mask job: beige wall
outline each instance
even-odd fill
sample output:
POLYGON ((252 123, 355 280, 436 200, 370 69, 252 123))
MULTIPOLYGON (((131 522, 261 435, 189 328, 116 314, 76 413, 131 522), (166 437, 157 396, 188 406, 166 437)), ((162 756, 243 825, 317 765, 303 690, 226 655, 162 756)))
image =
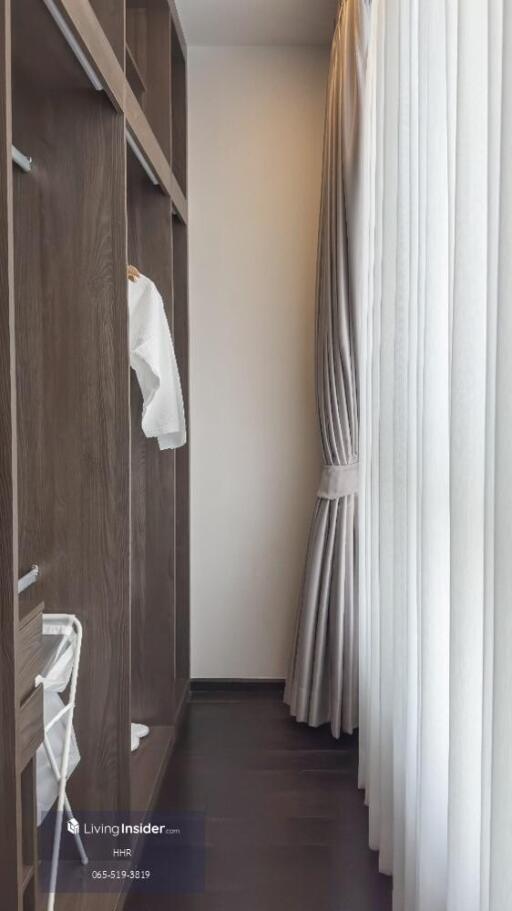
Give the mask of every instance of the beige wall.
POLYGON ((321 465, 314 397, 314 288, 324 106, 328 60, 327 50, 316 48, 192 48, 189 53, 190 141, 190 255, 192 479, 192 677, 281 677, 285 675, 295 620, 307 535, 321 465))

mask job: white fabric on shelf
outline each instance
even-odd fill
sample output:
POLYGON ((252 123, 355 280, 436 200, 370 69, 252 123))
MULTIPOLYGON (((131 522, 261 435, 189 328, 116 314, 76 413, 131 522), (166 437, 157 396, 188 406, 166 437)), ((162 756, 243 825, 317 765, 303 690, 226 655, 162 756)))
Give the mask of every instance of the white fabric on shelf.
POLYGON ((366 247, 362 275, 366 277, 361 348, 360 525, 360 779, 370 808, 370 844, 379 850, 381 869, 394 875, 393 911, 509 911, 512 892, 512 789, 510 785, 512 648, 512 355, 512 7, 503 0, 452 2, 448 0, 374 0, 368 68, 368 99, 364 167, 367 179, 365 197, 366 247))
POLYGON ((142 429, 147 437, 157 437, 160 450, 173 449, 186 443, 186 428, 181 384, 171 335, 161 295, 152 281, 141 275, 137 280, 128 282, 130 363, 137 375, 143 398, 142 429))
POLYGON ((130 740, 131 752, 135 752, 138 748, 140 744, 140 738, 135 729, 135 727, 132 723, 130 730, 130 740))
POLYGON ((150 728, 146 725, 132 722, 130 727, 131 745, 131 752, 135 752, 140 746, 140 741, 148 736, 150 732, 150 728))

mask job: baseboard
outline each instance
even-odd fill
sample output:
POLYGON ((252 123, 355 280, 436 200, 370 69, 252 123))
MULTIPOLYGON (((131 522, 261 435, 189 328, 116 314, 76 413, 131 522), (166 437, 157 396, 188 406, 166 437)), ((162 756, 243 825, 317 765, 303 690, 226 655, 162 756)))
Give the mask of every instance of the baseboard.
POLYGON ((282 679, 264 679, 216 678, 197 678, 190 681, 191 693, 233 692, 248 693, 255 694, 259 692, 267 694, 273 692, 280 694, 284 691, 285 681, 282 679))

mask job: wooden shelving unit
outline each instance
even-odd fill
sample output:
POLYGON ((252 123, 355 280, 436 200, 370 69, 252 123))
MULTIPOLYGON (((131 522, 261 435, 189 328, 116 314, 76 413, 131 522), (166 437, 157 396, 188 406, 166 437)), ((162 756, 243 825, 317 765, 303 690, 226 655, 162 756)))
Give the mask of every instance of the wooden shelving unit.
MULTIPOLYGON (((44 905, 38 880, 35 804, 35 751, 40 740, 42 698, 26 687, 26 669, 38 662, 37 639, 41 612, 76 612, 85 627, 75 725, 82 759, 70 782, 70 797, 75 811, 150 810, 187 704, 189 680, 189 447, 165 454, 141 433, 141 395, 129 368, 126 265, 130 261, 155 281, 163 296, 173 334, 188 414, 188 221, 186 158, 186 46, 174 3, 167 0, 0 0, 0 247, 0 629, 3 641, 0 662, 0 820, 0 892, 3 906, 14 911, 39 911, 44 905), (130 754, 130 720, 148 722, 152 732, 136 754, 130 754), (16 580, 35 562, 42 568, 37 584, 18 597, 16 580), (33 160, 28 172, 12 166, 11 143, 33 160), (32 650, 28 665, 24 635, 32 650)), ((57 911, 113 911, 122 907, 123 895, 92 895, 77 887, 77 894, 58 896, 57 911)))

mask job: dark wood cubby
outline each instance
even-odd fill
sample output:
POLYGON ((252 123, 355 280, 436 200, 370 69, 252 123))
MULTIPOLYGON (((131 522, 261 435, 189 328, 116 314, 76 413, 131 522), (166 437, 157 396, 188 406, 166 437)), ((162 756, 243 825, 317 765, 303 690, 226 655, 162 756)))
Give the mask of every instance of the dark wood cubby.
MULTIPOLYGON (((42 736, 42 696, 30 683, 38 663, 38 639, 42 610, 78 614, 84 634, 75 724, 82 760, 70 781, 69 794, 75 810, 150 810, 185 710, 189 685, 189 446, 163 454, 141 431, 141 396, 129 366, 126 264, 130 262, 153 279, 162 294, 174 339, 188 416, 188 273, 186 145, 186 48, 173 0, 50 0, 49 6, 42 0, 0 0, 0 373, 0 729, 0 890, 3 905, 13 911, 41 911, 45 902, 39 891, 35 815, 35 752, 42 736), (150 724, 151 732, 136 754, 130 754, 130 719, 150 724), (40 568, 39 580, 19 597, 16 582, 36 562, 40 568), (11 143, 33 161, 28 174, 12 164, 11 143)), ((58 895, 57 911, 113 911, 122 907, 123 895, 90 895, 78 888, 75 895, 58 895)))
POLYGON ((172 114, 172 169, 183 193, 187 195, 187 105, 186 50, 182 34, 179 29, 177 21, 173 19, 171 38, 171 84, 172 104, 171 108, 172 114))
POLYGON ((126 73, 127 79, 168 161, 171 162, 171 12, 167 0, 126 0, 126 73))
MULTIPOLYGON (((146 439, 140 427, 142 401, 136 378, 131 375, 132 435, 132 684, 131 694, 133 718, 151 724, 169 724, 173 722, 173 693, 166 670, 171 670, 174 678, 175 620, 174 576, 175 528, 175 453, 160 453, 156 441, 146 439)), ((154 280, 162 295, 170 326, 172 326, 172 255, 171 212, 168 200, 151 185, 135 158, 128 153, 128 260, 154 280)))
POLYGON ((117 0, 91 0, 91 5, 93 10, 102 29, 118 60, 122 66, 125 47, 125 18, 123 5, 117 0))

